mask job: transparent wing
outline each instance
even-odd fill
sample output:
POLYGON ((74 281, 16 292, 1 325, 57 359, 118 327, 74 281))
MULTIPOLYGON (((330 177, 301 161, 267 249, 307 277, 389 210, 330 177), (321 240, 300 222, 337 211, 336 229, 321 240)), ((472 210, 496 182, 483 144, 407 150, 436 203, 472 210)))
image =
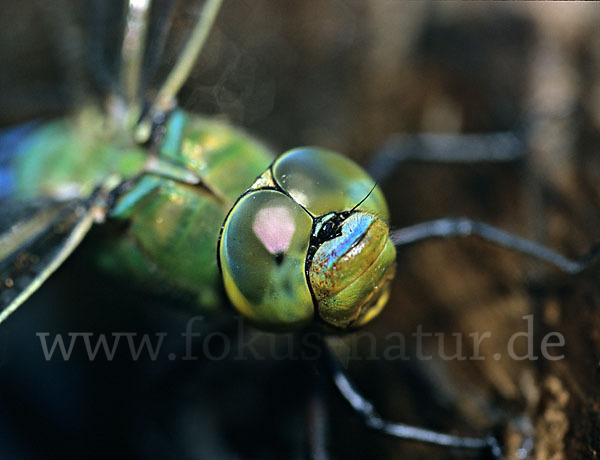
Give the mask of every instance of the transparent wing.
POLYGON ((30 296, 34 293, 77 247, 89 230, 94 221, 92 200, 75 199, 65 202, 55 202, 45 199, 38 199, 25 202, 13 201, 0 203, 1 214, 0 219, 0 324, 30 296))

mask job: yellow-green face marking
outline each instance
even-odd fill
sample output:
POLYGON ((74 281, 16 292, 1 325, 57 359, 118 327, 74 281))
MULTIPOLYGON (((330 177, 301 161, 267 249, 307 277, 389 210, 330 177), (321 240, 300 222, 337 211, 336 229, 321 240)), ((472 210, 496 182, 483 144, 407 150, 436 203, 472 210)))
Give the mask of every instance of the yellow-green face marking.
POLYGON ((387 205, 381 191, 362 168, 339 154, 315 148, 293 149, 282 155, 234 205, 224 223, 219 244, 219 257, 226 291, 233 305, 243 314, 262 328, 278 330, 291 330, 303 327, 316 319, 339 328, 362 326, 379 313, 389 298, 389 282, 394 275, 395 249, 389 237, 387 205))

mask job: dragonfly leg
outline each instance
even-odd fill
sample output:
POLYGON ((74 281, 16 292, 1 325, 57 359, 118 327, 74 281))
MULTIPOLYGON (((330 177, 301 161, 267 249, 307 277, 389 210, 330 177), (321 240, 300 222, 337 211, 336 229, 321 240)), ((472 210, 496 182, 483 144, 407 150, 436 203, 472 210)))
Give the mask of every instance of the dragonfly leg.
POLYGON ((211 30, 223 0, 207 0, 203 6, 202 13, 176 63, 160 89, 153 104, 153 108, 163 112, 170 110, 173 106, 175 96, 189 76, 196 60, 202 49, 211 30))
POLYGON ((598 257, 600 253, 600 244, 596 245, 583 257, 578 260, 572 260, 542 245, 485 223, 460 217, 461 218, 445 218, 424 222, 393 231, 390 236, 396 247, 407 245, 436 238, 452 238, 470 236, 476 236, 484 240, 507 249, 515 251, 550 264, 569 274, 577 274, 589 267, 598 257))
POLYGON ((366 168, 376 182, 383 183, 400 164, 409 161, 443 163, 497 163, 514 162, 524 159, 526 150, 524 141, 513 131, 476 134, 447 134, 427 133, 393 136, 374 157, 366 168))
POLYGON ((451 435, 409 425, 389 421, 382 418, 378 413, 373 405, 366 397, 362 395, 343 370, 325 343, 323 343, 323 357, 328 370, 332 376, 335 387, 352 408, 363 420, 366 426, 379 432, 401 439, 445 447, 460 449, 477 450, 488 453, 495 459, 502 460, 502 453, 497 439, 492 435, 485 437, 472 437, 451 435))
POLYGON ((150 10, 150 0, 136 1, 131 0, 127 3, 125 18, 126 27, 125 28, 121 51, 120 81, 127 99, 127 103, 132 104, 139 100, 139 94, 144 54, 146 47, 148 26, 150 10))
POLYGON ((314 384, 306 406, 307 432, 307 443, 308 457, 312 460, 327 460, 329 457, 327 447, 327 440, 328 436, 327 429, 327 409, 323 394, 322 375, 316 374, 314 377, 314 384))

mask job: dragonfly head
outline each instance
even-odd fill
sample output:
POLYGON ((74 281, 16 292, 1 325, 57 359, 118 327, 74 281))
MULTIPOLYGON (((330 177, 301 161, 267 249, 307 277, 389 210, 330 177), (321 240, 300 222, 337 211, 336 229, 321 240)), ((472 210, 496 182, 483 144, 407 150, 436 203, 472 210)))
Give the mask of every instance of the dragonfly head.
POLYGON ((233 206, 223 224, 219 242, 218 257, 226 292, 231 302, 239 312, 263 329, 286 331, 302 328, 316 320, 338 329, 347 329, 363 326, 379 313, 389 298, 390 283, 395 271, 395 248, 389 237, 387 205, 381 191, 363 169, 346 157, 335 153, 314 148, 293 149, 279 157, 233 206))

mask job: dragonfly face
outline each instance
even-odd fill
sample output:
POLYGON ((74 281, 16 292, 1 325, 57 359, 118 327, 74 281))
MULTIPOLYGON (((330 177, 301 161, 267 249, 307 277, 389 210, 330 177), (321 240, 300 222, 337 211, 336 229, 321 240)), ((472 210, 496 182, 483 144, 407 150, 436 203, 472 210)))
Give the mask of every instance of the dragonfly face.
POLYGON ((237 309, 257 324, 272 329, 290 329, 302 327, 316 319, 338 328, 357 327, 365 324, 380 312, 389 297, 389 283, 394 273, 395 249, 389 237, 387 206, 381 192, 363 170, 351 161, 335 153, 311 148, 299 148, 283 154, 235 204, 224 223, 220 239, 219 255, 226 291, 237 309))

